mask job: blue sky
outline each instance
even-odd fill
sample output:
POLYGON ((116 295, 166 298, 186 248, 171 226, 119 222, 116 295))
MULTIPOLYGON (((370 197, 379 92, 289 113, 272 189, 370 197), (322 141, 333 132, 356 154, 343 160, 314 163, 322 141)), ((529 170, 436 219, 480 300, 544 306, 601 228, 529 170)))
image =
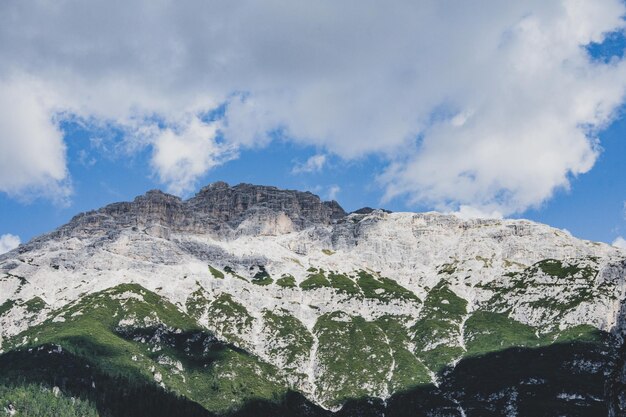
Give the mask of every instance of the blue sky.
MULTIPOLYGON (((89 144, 90 133, 74 127, 67 129, 68 158, 74 192, 68 204, 57 204, 42 198, 27 202, 1 194, 0 201, 3 215, 0 219, 0 230, 17 235, 26 240, 57 227, 79 212, 98 208, 113 202, 130 200, 150 189, 163 187, 150 170, 148 151, 131 158, 108 156, 89 144)), ((375 183, 385 163, 372 156, 348 162, 332 156, 323 169, 313 172, 294 173, 294 167, 304 163, 311 157, 319 154, 315 148, 282 142, 267 148, 243 152, 239 158, 216 168, 197 180, 197 188, 214 181, 223 180, 232 185, 243 182, 270 185, 286 188, 311 191, 325 199, 332 198, 332 187, 340 187, 334 196, 348 212, 365 206, 382 207, 395 211, 423 211, 433 209, 427 205, 411 204, 401 197, 382 203, 384 190, 375 183)), ((560 191, 536 209, 531 209, 510 217, 527 218, 569 230, 575 236, 587 239, 609 242, 626 233, 626 165, 623 160, 626 155, 626 118, 621 118, 601 134, 602 154, 591 171, 574 179, 570 189, 560 191)))
POLYGON ((132 198, 156 187, 187 198, 205 184, 219 180, 234 184, 245 182, 312 191, 325 199, 336 198, 348 212, 367 205, 399 211, 437 210, 467 216, 524 217, 568 230, 577 237, 611 243, 626 235, 626 141, 624 4, 621 0, 526 2, 506 6, 495 0, 486 2, 484 14, 460 2, 398 2, 384 9, 375 1, 295 3, 289 7, 273 2, 232 4, 193 2, 182 8, 171 2, 104 2, 45 5, 27 1, 0 5, 0 237, 0 251, 21 242, 56 228, 81 211, 132 198))

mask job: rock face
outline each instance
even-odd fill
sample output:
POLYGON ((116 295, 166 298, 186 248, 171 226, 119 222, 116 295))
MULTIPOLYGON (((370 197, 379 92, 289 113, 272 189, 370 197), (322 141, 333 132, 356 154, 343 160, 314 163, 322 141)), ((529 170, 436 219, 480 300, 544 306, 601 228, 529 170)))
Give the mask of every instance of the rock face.
POLYGON ((226 223, 235 229, 243 221, 251 211, 261 211, 273 213, 283 213, 291 220, 298 230, 314 225, 329 225, 334 220, 344 217, 346 214, 337 202, 321 202, 319 197, 308 192, 283 190, 273 187, 242 184, 230 188, 225 182, 217 182, 201 189, 198 194, 187 202, 192 212, 205 214, 210 218, 226 223))
POLYGON ((125 365, 171 392, 184 395, 210 411, 225 415, 257 398, 273 403, 291 390, 304 395, 297 401, 272 406, 270 415, 408 415, 449 416, 622 415, 626 409, 625 346, 622 341, 626 320, 626 253, 605 244, 578 240, 562 230, 524 220, 465 220, 437 213, 394 213, 366 208, 347 215, 336 202, 324 202, 312 194, 261 186, 214 183, 187 201, 153 190, 131 202, 115 204, 76 216, 70 223, 0 257, 0 349, 26 354, 46 341, 82 357, 90 326, 101 326, 97 341, 125 339, 117 348, 128 361, 125 365), (230 346, 223 354, 214 344, 219 342, 230 346))
POLYGON ((311 193, 291 190, 282 190, 275 187, 241 184, 231 187, 226 182, 216 182, 203 188, 191 199, 184 201, 178 197, 164 193, 158 190, 152 190, 130 202, 115 203, 98 210, 82 213, 74 217, 69 223, 45 238, 65 238, 75 236, 87 236, 115 234, 126 228, 133 228, 165 238, 172 233, 188 233, 213 235, 222 238, 231 238, 240 235, 279 234, 302 230, 313 225, 327 225, 347 215, 336 201, 322 202, 319 197, 311 193))

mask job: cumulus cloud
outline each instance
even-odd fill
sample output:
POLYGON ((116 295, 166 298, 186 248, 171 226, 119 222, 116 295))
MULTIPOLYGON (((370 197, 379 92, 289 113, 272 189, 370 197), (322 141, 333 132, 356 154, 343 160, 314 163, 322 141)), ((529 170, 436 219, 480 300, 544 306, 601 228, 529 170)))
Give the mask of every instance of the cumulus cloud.
POLYGON ((326 163, 327 158, 326 155, 320 154, 311 156, 306 162, 296 164, 292 170, 292 173, 296 174, 303 173, 310 173, 317 172, 321 171, 326 163))
POLYGON ((20 238, 18 236, 10 234, 4 234, 0 236, 0 254, 5 253, 18 247, 21 242, 20 238))
POLYGON ((328 194, 328 199, 331 200, 336 200, 337 196, 341 190, 341 187, 337 185, 333 185, 329 187, 328 194))
MULTIPOLYGON (((127 134, 127 150, 152 148, 154 175, 174 192, 186 192, 207 170, 232 158, 242 149, 268 146, 279 131, 281 137, 350 159, 378 153, 389 165, 378 177, 387 199, 408 196, 409 201, 448 211, 459 211, 461 206, 484 213, 510 214, 542 203, 558 188, 568 188, 571 178, 591 170, 599 152, 597 133, 613 120, 615 109, 623 102, 626 85, 625 60, 594 61, 583 46, 603 40, 607 33, 623 30, 625 7, 621 0, 572 0, 508 2, 486 0, 478 10, 473 2, 399 1, 383 6, 376 0, 264 2, 162 2, 128 1, 43 3, 30 1, 0 3, 0 81, 12 86, 16 77, 30 77, 40 88, 26 90, 24 100, 35 108, 0 120, 0 148, 9 160, 23 152, 6 144, 26 136, 54 147, 49 160, 17 180, 2 170, 3 190, 62 183, 66 177, 63 146, 55 120, 66 115, 114 125, 127 134)), ((6 115, 12 100, 5 99, 0 110, 6 115)))
POLYGON ((196 179, 212 168, 236 156, 234 150, 227 145, 218 142, 216 138, 217 132, 217 123, 205 123, 196 118, 195 118, 178 129, 169 128, 158 131, 157 135, 153 139, 153 152, 152 164, 161 182, 167 184, 168 191, 177 194, 185 194, 194 188, 196 179))
POLYGON ((624 249, 626 250, 626 239, 620 236, 613 241, 612 245, 619 248, 624 249))
POLYGON ((51 117, 49 107, 53 102, 53 98, 47 96, 38 82, 24 78, 0 81, 0 191, 21 198, 29 198, 43 194, 57 201, 63 201, 71 192, 67 177, 65 146, 60 129, 51 117))

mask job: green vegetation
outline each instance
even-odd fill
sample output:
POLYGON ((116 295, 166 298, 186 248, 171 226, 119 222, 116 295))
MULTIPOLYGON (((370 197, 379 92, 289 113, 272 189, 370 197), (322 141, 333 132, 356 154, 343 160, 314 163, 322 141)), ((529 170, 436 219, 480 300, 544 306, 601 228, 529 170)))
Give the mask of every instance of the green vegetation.
POLYGON ((610 338, 608 334, 599 330, 593 326, 587 325, 576 325, 578 326, 571 327, 564 330, 558 330, 546 335, 544 337, 548 339, 553 343, 581 343, 604 344, 608 343, 610 338))
POLYGON ((16 292, 19 292, 23 287, 28 282, 26 278, 21 276, 9 273, 5 273, 5 276, 0 278, 0 281, 4 281, 8 278, 13 278, 18 280, 19 284, 17 289, 16 292))
POLYGON ((295 278, 291 275, 283 275, 282 277, 276 280, 276 284, 284 288, 293 288, 297 287, 297 286, 295 278))
MULTIPOLYGON (((194 400, 210 411, 220 413, 236 409, 254 398, 274 402, 279 401, 285 393, 285 384, 275 377, 277 370, 242 351, 218 342, 213 336, 200 329, 194 320, 157 295, 135 284, 125 284, 102 292, 86 296, 81 300, 55 313, 53 317, 63 317, 65 321, 49 320, 9 340, 3 347, 11 352, 0 357, 0 385, 5 387, 38 384, 49 386, 62 383, 61 389, 75 397, 85 398, 103 407, 131 407, 152 402, 164 405, 158 415, 173 415, 187 407, 196 407, 184 397, 194 400), (166 390, 156 387, 161 381, 166 390), (167 403, 173 407, 167 414, 167 403)), ((216 324, 226 336, 236 339, 241 326, 251 326, 251 318, 242 306, 234 302, 229 295, 223 294, 212 303, 208 312, 210 319, 220 319, 216 324)), ((191 311, 205 295, 198 290, 186 303, 191 311)))
POLYGON ((308 362, 311 349, 313 345, 313 337, 304 325, 296 318, 291 315, 286 310, 280 309, 278 311, 272 312, 268 310, 264 311, 263 316, 265 325, 264 332, 272 341, 271 347, 268 353, 276 362, 281 364, 281 369, 289 373, 292 378, 298 378, 302 383, 306 381, 307 376, 302 372, 304 364, 308 362))
POLYGON ((300 288, 306 291, 326 287, 330 287, 331 285, 329 281, 326 277, 324 271, 320 269, 319 271, 314 268, 309 268, 310 273, 306 279, 300 283, 300 288))
POLYGON ((359 271, 358 276, 357 283, 361 289, 365 298, 377 299, 384 302, 401 299, 419 302, 419 300, 415 294, 400 285, 394 280, 384 277, 376 278, 371 274, 364 271, 359 271))
POLYGON ((39 297, 35 297, 24 303, 27 312, 32 313, 36 313, 40 311, 45 308, 47 304, 46 304, 44 300, 39 297))
POLYGON ((265 322, 266 330, 275 342, 270 352, 273 355, 280 355, 285 358, 285 365, 290 366, 297 365, 298 361, 306 360, 313 344, 313 338, 305 326, 296 318, 283 309, 273 312, 265 309, 263 315, 265 322))
POLYGON ((361 297, 362 295, 361 291, 357 285, 352 279, 347 276, 342 274, 338 274, 331 272, 328 276, 328 280, 330 284, 337 292, 357 297, 361 297))
POLYGON ((523 298, 527 307, 538 310, 545 322, 557 322, 560 317, 579 306, 582 302, 592 302, 599 297, 613 297, 615 284, 611 282, 606 282, 596 285, 595 279, 598 272, 593 257, 583 261, 571 262, 552 259, 542 260, 520 272, 509 272, 500 280, 481 286, 494 292, 493 296, 483 307, 488 310, 500 312, 508 311, 523 298))
POLYGON ((466 322, 464 327, 465 341, 468 355, 480 355, 489 352, 497 351, 506 349, 510 347, 539 347, 547 342, 536 335, 536 329, 530 326, 521 323, 509 318, 506 314, 483 311, 477 311, 470 316, 466 322))
POLYGON ((595 277, 598 271, 589 266, 581 267, 576 264, 570 264, 564 265, 562 261, 551 259, 546 259, 535 264, 533 268, 542 270, 546 274, 558 278, 565 278, 572 277, 580 273, 581 273, 582 277, 586 279, 595 277))
POLYGON ((32 384, 16 385, 11 384, 6 386, 0 384, 0 411, 9 415, 7 411, 11 408, 17 416, 46 417, 99 417, 98 411, 90 401, 84 399, 71 397, 60 391, 55 395, 50 388, 43 385, 32 384))
POLYGON ((335 289, 338 293, 358 298, 365 298, 376 299, 386 303, 395 300, 401 300, 419 302, 417 296, 391 279, 383 277, 375 277, 370 273, 363 271, 359 271, 356 281, 348 275, 331 272, 326 275, 325 270, 319 269, 309 268, 310 273, 304 281, 300 283, 300 287, 305 291, 317 289, 326 287, 335 289))
POLYGON ((416 356, 410 351, 409 340, 406 324, 410 319, 410 317, 400 316, 391 316, 387 315, 379 318, 375 322, 384 333, 386 337, 395 362, 393 373, 388 383, 390 392, 400 392, 419 385, 424 385, 430 383, 431 379, 428 370, 424 364, 420 362, 416 356))
POLYGON ((258 285, 264 286, 269 285, 273 283, 273 280, 269 274, 266 270, 264 266, 263 266, 258 265, 258 270, 255 274, 252 279, 252 283, 258 285))
POLYGON ((188 314, 195 319, 198 319, 204 315, 208 310, 209 304, 210 304, 209 295, 199 283, 196 283, 199 288, 195 291, 187 298, 186 303, 187 314, 188 314))
POLYGON ((459 343, 461 332, 461 326, 464 317, 467 313, 467 302, 448 288, 448 283, 442 280, 429 292, 425 300, 418 322, 410 328, 411 339, 414 343, 416 356, 420 357, 428 368, 436 372, 442 371, 446 365, 463 355, 464 351, 459 343))
POLYGON ((335 252, 329 249, 322 249, 322 252, 326 255, 330 256, 334 254, 335 252))
POLYGON ((464 332, 467 355, 472 356, 483 355, 490 352, 496 352, 513 347, 524 348, 536 348, 550 345, 556 343, 607 343, 603 332, 590 325, 580 325, 562 330, 557 330, 547 333, 540 333, 537 328, 519 322, 502 313, 497 313, 479 310, 473 313, 465 323, 464 332))
POLYGON ((214 277, 220 279, 224 279, 224 273, 209 265, 209 267, 208 265, 209 270, 213 276, 214 277))
POLYGON ((235 272, 232 267, 228 266, 225 266, 223 271, 238 279, 248 282, 248 280, 235 272))
POLYGON ((69 352, 86 359, 95 366, 106 371, 112 375, 124 377, 138 376, 137 372, 147 378, 153 378, 147 371, 139 372, 131 361, 131 355, 143 355, 142 350, 126 342, 116 333, 127 326, 141 327, 153 326, 155 322, 161 322, 175 328, 198 329, 194 321, 180 312, 175 306, 152 293, 135 284, 124 284, 102 292, 86 296, 79 302, 61 310, 55 317, 64 317, 65 321, 61 322, 49 320, 40 325, 29 329, 8 342, 7 348, 21 348, 19 342, 26 336, 29 345, 53 344, 61 346, 69 352), (120 321, 125 318, 128 324, 120 325, 120 321))
POLYGON ((208 311, 208 318, 213 327, 217 329, 220 335, 228 341, 240 345, 244 344, 241 336, 244 332, 250 330, 252 326, 253 320, 244 306, 233 300, 230 294, 223 293, 216 298, 211 304, 208 311))
MULTIPOLYGON (((218 414, 235 412, 249 402, 281 403, 287 394, 287 385, 274 367, 243 351, 256 318, 229 294, 223 293, 214 299, 199 283, 185 303, 187 313, 137 284, 126 284, 87 296, 53 313, 47 321, 3 342, 6 353, 0 356, 0 415, 8 403, 14 404, 19 415, 100 416, 138 415, 146 410, 130 412, 123 407, 157 407, 150 415, 175 415, 181 410, 191 410, 188 415, 203 415, 205 409, 218 414), (217 332, 221 342, 197 324, 198 318, 217 332), (52 394, 53 386, 61 387, 61 394, 52 394), (114 414, 109 407, 122 407, 114 414)), ((596 271, 591 264, 544 260, 520 272, 508 272, 502 279, 483 286, 495 293, 480 309, 468 315, 467 302, 452 291, 446 276, 427 294, 418 318, 387 314, 373 321, 338 311, 320 316, 312 332, 285 309, 263 310, 262 331, 268 342, 267 357, 298 384, 306 384, 311 351, 316 345, 319 369, 316 393, 326 406, 338 406, 349 400, 363 401, 372 392, 417 392, 430 386, 432 370, 444 383, 458 377, 465 396, 474 388, 469 376, 482 375, 472 367, 481 365, 490 376, 524 374, 525 363, 512 370, 491 368, 487 359, 496 361, 515 350, 540 361, 544 352, 560 349, 578 359, 582 353, 610 357, 608 336, 591 326, 583 325, 563 330, 552 328, 535 328, 512 319, 508 312, 519 295, 529 299, 525 307, 562 313, 611 289, 595 285, 596 271), (556 298, 545 291, 555 287, 560 289, 556 298), (454 371, 448 365, 461 359, 454 371)), ((310 268, 308 277, 299 285, 305 291, 325 287, 356 300, 372 299, 387 303, 396 300, 420 303, 416 295, 393 280, 372 271, 360 271, 354 276, 310 268)), ((0 305, 0 316, 17 304, 33 314, 47 307, 43 299, 36 297, 25 302, 13 299, 0 305)), ((557 372, 590 373, 572 361, 555 364, 543 376, 552 382, 557 372)), ((258 266, 250 282, 268 286, 274 282, 263 266, 258 266)), ((281 288, 297 288, 296 278, 285 274, 275 281, 281 288)), ((229 266, 222 272, 209 266, 211 275, 222 280, 226 274, 237 276, 229 266)), ((452 274, 457 270, 449 263, 439 273, 452 274)))
POLYGON ((329 405, 338 405, 349 399, 362 398, 368 395, 367 386, 380 386, 387 383, 386 378, 393 363, 393 359, 383 331, 374 323, 368 322, 360 317, 353 317, 341 312, 336 312, 323 315, 318 319, 313 331, 318 336, 319 344, 317 354, 320 365, 324 371, 320 374, 320 380, 319 384, 325 388, 323 395, 325 402, 329 405))
POLYGON ((14 307, 16 303, 14 300, 8 299, 10 300, 6 300, 3 304, 0 305, 0 316, 4 315, 6 313, 14 307))
MULTIPOLYGON (((588 288, 582 288, 577 292, 562 293, 562 299, 557 299, 550 297, 543 297, 527 303, 530 307, 547 310, 548 315, 551 313, 560 315, 576 307, 581 303, 585 301, 592 301, 594 297, 593 291, 588 288)), ((543 315, 547 318, 546 314, 543 315)))

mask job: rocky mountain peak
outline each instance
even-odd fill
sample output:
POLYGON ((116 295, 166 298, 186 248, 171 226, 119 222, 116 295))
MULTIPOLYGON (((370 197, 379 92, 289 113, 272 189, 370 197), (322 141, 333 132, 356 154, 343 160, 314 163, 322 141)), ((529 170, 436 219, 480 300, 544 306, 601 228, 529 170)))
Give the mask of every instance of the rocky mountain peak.
MULTIPOLYGON (((311 193, 248 184, 230 185, 220 182, 208 185, 187 201, 154 189, 137 198, 78 215, 67 225, 0 257, 0 350, 0 367, 20 376, 44 369, 52 380, 87 381, 81 394, 109 395, 124 384, 108 389, 96 372, 131 370, 164 395, 182 393, 205 408, 208 415, 245 416, 241 408, 265 398, 273 403, 286 392, 298 392, 313 417, 370 415, 375 416, 434 415, 531 415, 549 405, 548 415, 623 415, 626 394, 624 329, 626 325, 626 253, 604 244, 579 240, 562 231, 526 220, 462 219, 451 214, 390 212, 366 207, 347 215, 337 202, 325 202, 311 193), (70 366, 86 373, 67 375, 45 364, 62 349, 99 367, 70 366), (113 360, 96 352, 108 352, 109 343, 122 353, 113 360), (42 366, 13 358, 18 354, 30 360, 43 355, 42 366)), ((267 415, 301 416, 303 408, 297 407, 267 415)), ((165 415, 188 415, 177 410, 165 415)))
POLYGON ((164 192, 158 189, 154 189, 148 191, 143 195, 136 197, 134 201, 135 203, 139 203, 143 201, 160 202, 177 202, 181 203, 182 199, 181 198, 164 192))
POLYGON ((313 224, 321 224, 328 225, 335 219, 340 218, 346 215, 345 211, 335 202, 322 202, 318 196, 311 193, 292 190, 284 190, 276 187, 247 184, 241 184, 231 187, 226 182, 216 182, 201 189, 199 193, 185 203, 195 212, 202 213, 220 221, 228 223, 231 227, 236 227, 252 212, 261 210, 272 213, 284 213, 299 229, 313 224))
POLYGON ((217 181, 215 182, 207 185, 201 188, 197 195, 202 195, 208 193, 214 192, 216 190, 221 190, 230 188, 229 184, 223 181, 217 181))
POLYGON ((51 234, 45 236, 44 239, 65 236, 108 235, 119 233, 122 229, 135 228, 166 238, 173 233, 187 233, 216 235, 224 237, 246 234, 278 234, 306 228, 315 225, 330 225, 336 220, 346 217, 346 213, 336 201, 324 202, 318 196, 308 192, 280 189, 276 187, 247 184, 231 186, 225 182, 220 181, 205 186, 192 198, 185 200, 158 190, 151 190, 129 202, 114 203, 97 210, 82 213, 76 216, 67 224, 51 234))

